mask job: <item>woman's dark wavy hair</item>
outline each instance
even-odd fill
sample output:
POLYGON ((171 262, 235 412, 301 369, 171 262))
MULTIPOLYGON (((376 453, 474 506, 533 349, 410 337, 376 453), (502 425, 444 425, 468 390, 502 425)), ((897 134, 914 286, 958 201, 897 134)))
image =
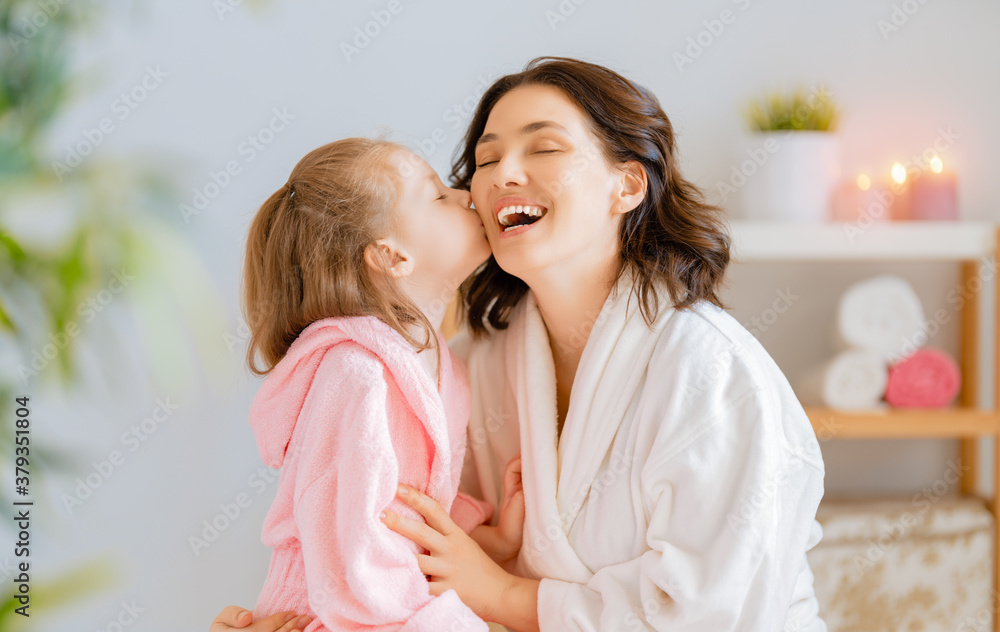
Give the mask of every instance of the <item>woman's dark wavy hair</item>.
MULTIPOLYGON (((648 325, 659 315, 660 291, 665 287, 675 309, 687 309, 702 299, 724 308, 717 294, 730 259, 730 240, 721 209, 706 203, 698 188, 683 178, 678 168, 673 128, 655 96, 647 89, 602 66, 570 58, 542 57, 530 61, 522 72, 501 77, 485 91, 453 163, 451 180, 454 187, 469 190, 476 166, 474 150, 494 106, 507 92, 524 85, 549 85, 560 89, 587 114, 591 130, 600 141, 606 159, 611 166, 634 160, 644 168, 648 181, 646 196, 639 206, 624 215, 618 239, 623 265, 616 280, 629 268, 635 272, 633 289, 648 325)), ((495 329, 506 329, 511 312, 528 290, 524 281, 502 270, 493 256, 463 283, 459 291, 460 306, 475 337, 487 333, 486 321, 495 329)))

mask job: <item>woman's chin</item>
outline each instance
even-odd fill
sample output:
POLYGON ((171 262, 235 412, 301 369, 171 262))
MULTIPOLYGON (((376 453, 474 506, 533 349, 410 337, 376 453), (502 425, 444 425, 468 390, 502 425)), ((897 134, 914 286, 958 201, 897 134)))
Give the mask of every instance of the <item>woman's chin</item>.
POLYGON ((517 254, 509 252, 501 253, 494 251, 493 255, 499 266, 506 273, 524 280, 526 275, 530 276, 531 272, 539 267, 537 263, 532 261, 530 257, 526 258, 523 253, 517 254))

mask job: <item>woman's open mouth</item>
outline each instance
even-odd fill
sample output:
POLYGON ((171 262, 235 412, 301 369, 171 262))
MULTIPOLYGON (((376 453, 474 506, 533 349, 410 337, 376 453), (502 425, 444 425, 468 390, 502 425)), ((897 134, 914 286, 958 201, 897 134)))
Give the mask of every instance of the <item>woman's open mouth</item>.
POLYGON ((498 220, 501 227, 501 232, 506 233, 515 229, 528 226, 535 223, 545 215, 548 211, 544 207, 527 205, 511 205, 500 209, 497 215, 498 220))

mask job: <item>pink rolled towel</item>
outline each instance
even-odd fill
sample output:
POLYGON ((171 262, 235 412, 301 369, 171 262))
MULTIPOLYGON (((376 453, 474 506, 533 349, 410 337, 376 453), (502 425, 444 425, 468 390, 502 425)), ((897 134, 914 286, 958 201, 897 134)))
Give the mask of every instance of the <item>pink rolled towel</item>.
POLYGON ((905 408, 940 408, 948 406, 954 399, 960 390, 960 371, 955 361, 947 354, 937 349, 923 348, 890 367, 885 395, 885 399, 891 406, 905 408))

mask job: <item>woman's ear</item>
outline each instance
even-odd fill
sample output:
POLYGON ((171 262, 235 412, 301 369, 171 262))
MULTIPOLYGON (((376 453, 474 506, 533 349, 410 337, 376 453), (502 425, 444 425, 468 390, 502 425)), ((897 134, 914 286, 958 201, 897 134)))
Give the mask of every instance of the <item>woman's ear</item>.
POLYGON ((639 206, 646 194, 648 183, 646 171, 638 161, 627 161, 620 166, 620 186, 617 194, 618 198, 614 207, 616 213, 627 213, 639 206))
POLYGON ((366 263, 373 269, 379 272, 384 271, 394 278, 402 278, 410 275, 413 270, 413 261, 411 256, 392 239, 380 239, 365 248, 364 255, 366 263))

